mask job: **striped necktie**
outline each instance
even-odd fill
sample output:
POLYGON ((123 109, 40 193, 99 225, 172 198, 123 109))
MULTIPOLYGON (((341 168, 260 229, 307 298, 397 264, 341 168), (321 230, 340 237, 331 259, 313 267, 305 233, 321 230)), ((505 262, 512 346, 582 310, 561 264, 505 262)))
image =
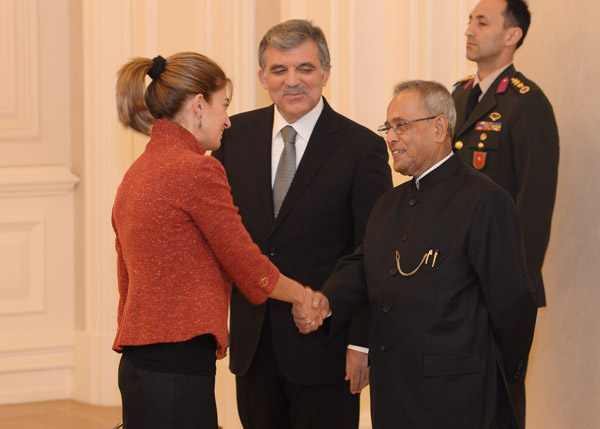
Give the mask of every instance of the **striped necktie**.
POLYGON ((296 152, 295 143, 297 132, 293 127, 288 125, 281 130, 281 132, 284 142, 284 148, 280 158, 274 182, 273 192, 274 214, 275 218, 277 218, 279 211, 293 179, 296 169, 296 152))

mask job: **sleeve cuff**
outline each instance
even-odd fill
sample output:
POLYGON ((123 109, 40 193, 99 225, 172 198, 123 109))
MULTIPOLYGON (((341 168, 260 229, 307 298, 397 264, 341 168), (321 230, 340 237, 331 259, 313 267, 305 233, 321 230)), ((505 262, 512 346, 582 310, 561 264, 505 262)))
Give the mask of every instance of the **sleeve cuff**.
POLYGON ((350 344, 346 347, 349 349, 361 352, 367 354, 368 354, 369 350, 369 348, 357 346, 355 345, 350 344))

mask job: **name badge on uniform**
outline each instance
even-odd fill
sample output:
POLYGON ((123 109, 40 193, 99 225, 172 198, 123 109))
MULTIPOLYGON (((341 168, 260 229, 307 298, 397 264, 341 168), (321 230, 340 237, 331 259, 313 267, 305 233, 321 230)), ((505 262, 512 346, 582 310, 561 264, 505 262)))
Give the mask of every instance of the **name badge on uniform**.
POLYGON ((494 122, 478 121, 475 128, 478 131, 492 131, 499 132, 501 131, 502 123, 498 122, 494 122))
POLYGON ((482 151, 474 151, 473 158, 473 167, 476 169, 480 170, 484 168, 486 160, 487 153, 482 151))

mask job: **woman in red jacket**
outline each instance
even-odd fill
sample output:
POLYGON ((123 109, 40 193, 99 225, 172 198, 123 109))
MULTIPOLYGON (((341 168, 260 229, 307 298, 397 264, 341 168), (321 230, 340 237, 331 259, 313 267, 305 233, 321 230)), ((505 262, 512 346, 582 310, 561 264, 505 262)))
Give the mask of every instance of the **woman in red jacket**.
POLYGON ((312 291, 282 275, 260 251, 244 228, 231 196, 224 169, 216 159, 205 155, 205 151, 219 148, 223 130, 231 125, 226 110, 230 102, 231 82, 217 64, 199 53, 183 52, 165 59, 159 56, 153 59, 137 58, 124 65, 118 73, 117 100, 120 121, 126 126, 151 136, 145 151, 128 169, 117 192, 112 217, 116 240, 120 300, 118 310, 118 329, 113 348, 122 355, 119 371, 119 386, 122 397, 124 427, 128 429, 171 428, 180 427, 217 428, 214 388, 216 354, 224 356, 227 345, 227 316, 232 283, 253 303, 262 303, 269 297, 295 303, 321 321, 316 309, 311 309, 312 291), (145 83, 146 73, 153 79, 146 89, 145 83))

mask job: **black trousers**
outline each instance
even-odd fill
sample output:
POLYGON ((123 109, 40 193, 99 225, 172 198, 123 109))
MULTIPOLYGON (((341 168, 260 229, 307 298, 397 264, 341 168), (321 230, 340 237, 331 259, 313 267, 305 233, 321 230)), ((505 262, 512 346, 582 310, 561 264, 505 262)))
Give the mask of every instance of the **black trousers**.
POLYGON ((140 368, 132 364, 126 356, 122 356, 119 367, 118 381, 122 399, 124 429, 217 429, 217 413, 214 393, 215 379, 214 375, 197 375, 152 371, 140 368))
POLYGON ((299 385, 291 383, 282 377, 278 369, 273 347, 268 321, 266 321, 252 365, 244 376, 236 376, 236 387, 238 411, 244 429, 357 429, 359 424, 360 402, 360 394, 350 394, 349 382, 343 381, 338 383, 319 385, 299 385))

